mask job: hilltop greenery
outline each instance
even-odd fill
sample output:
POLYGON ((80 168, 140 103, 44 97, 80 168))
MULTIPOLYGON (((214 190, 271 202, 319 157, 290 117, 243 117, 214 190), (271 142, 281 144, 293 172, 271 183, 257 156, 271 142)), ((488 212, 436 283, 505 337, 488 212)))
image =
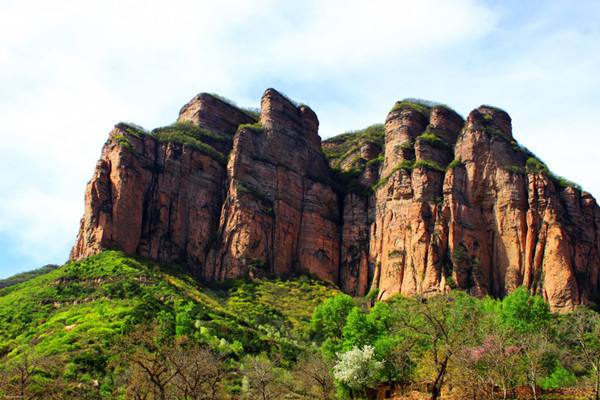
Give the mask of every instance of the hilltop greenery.
POLYGON ((418 112, 423 115, 426 119, 430 117, 432 106, 427 103, 420 101, 416 99, 404 99, 404 100, 396 102, 391 111, 391 112, 398 111, 405 109, 411 109, 418 112))
MULTIPOLYGON (((500 129, 495 126, 490 125, 486 125, 483 130, 488 134, 511 145, 513 151, 521 155, 523 162, 521 165, 504 165, 503 169, 510 172, 523 175, 531 173, 534 174, 541 174, 545 175, 560 189, 571 187, 577 190, 581 191, 582 187, 578 184, 558 175, 554 174, 535 154, 525 147, 521 145, 515 140, 507 137, 500 129)), ((491 115, 487 114, 485 120, 489 124, 492 118, 491 115)), ((489 106, 484 106, 499 112, 504 112, 503 110, 489 106)))
POLYGON ((332 176, 329 183, 336 188, 337 191, 343 194, 350 193, 355 193, 366 197, 372 193, 372 189, 360 183, 359 178, 366 168, 378 165, 383 162, 383 155, 381 154, 377 157, 368 161, 360 156, 360 150, 361 146, 367 143, 375 144, 379 149, 383 149, 385 142, 384 124, 375 124, 361 130, 347 132, 328 139, 323 142, 323 152, 332 167, 332 176), (346 164, 342 169, 342 163, 346 164))
POLYGON ((157 128, 149 132, 136 124, 122 122, 116 125, 120 129, 126 134, 115 135, 114 140, 120 145, 130 150, 135 148, 128 135, 140 138, 147 135, 155 137, 159 142, 170 143, 179 143, 194 149, 210 157, 223 164, 226 164, 226 155, 214 147, 218 145, 222 147, 231 147, 232 137, 205 129, 199 127, 190 122, 179 122, 163 127, 157 128))
POLYGON ((351 131, 326 139, 323 143, 323 152, 330 161, 333 161, 333 165, 339 167, 339 163, 351 155, 353 155, 359 151, 360 147, 363 143, 369 142, 383 148, 385 141, 385 134, 383 124, 375 124, 366 128, 355 131, 351 131))
POLYGON ((171 125, 153 130, 151 134, 161 142, 171 142, 183 144, 201 152, 213 158, 223 164, 227 163, 225 155, 214 147, 215 143, 231 143, 230 137, 201 128, 189 122, 177 122, 171 125))

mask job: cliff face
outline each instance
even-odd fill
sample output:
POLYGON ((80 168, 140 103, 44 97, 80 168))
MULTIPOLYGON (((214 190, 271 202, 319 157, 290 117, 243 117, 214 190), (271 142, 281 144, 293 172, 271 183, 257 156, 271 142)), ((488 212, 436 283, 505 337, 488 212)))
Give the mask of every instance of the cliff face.
POLYGON ((162 261, 187 263, 202 279, 213 280, 260 274, 282 276, 300 272, 309 272, 321 278, 336 282, 338 278, 340 243, 340 208, 336 194, 328 184, 329 168, 320 148, 317 117, 310 108, 294 104, 274 90, 267 90, 262 98, 260 122, 248 114, 211 95, 201 94, 182 107, 177 125, 149 133, 121 123, 111 132, 93 176, 87 187, 85 212, 71 258, 80 259, 110 247, 162 261))
POLYGON ((521 285, 544 297, 555 310, 569 310, 579 303, 596 303, 600 290, 600 210, 591 195, 552 175, 544 164, 515 142, 507 113, 485 105, 471 112, 466 121, 449 108, 410 101, 397 102, 384 123, 320 142, 317 116, 305 105, 298 106, 271 88, 262 97, 260 115, 256 117, 211 95, 199 94, 181 109, 177 124, 150 132, 119 123, 111 133, 86 191, 85 212, 71 258, 79 259, 111 247, 157 260, 185 263, 201 278, 208 281, 247 276, 284 276, 305 272, 339 284, 347 292, 362 295, 375 288, 382 300, 398 293, 409 295, 434 293, 457 287, 478 295, 502 296, 521 285))
POLYGON ((247 273, 265 272, 284 277, 294 272, 308 272, 326 280, 337 281, 340 245, 339 228, 339 207, 336 195, 330 186, 322 183, 327 180, 329 172, 327 162, 320 150, 320 138, 317 133, 318 121, 314 112, 305 106, 296 106, 274 90, 267 90, 262 98, 259 124, 254 126, 240 126, 234 138, 233 147, 227 167, 226 196, 221 210, 218 239, 208 258, 204 277, 210 279, 222 279, 242 276, 247 273))

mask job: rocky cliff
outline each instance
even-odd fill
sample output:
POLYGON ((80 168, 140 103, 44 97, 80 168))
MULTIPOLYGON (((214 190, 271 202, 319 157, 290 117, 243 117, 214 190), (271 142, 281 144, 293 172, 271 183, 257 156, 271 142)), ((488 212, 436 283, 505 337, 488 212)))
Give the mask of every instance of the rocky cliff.
POLYGON ((363 295, 372 289, 382 300, 400 292, 405 295, 428 294, 460 287, 476 295, 502 296, 521 285, 544 297, 555 310, 568 310, 579 304, 597 303, 600 292, 600 210, 594 198, 574 184, 552 174, 546 165, 513 139, 510 118, 504 111, 485 105, 471 112, 466 120, 447 107, 414 100, 398 101, 383 124, 320 141, 317 116, 308 106, 296 104, 271 88, 262 96, 260 114, 245 111, 213 95, 200 94, 183 107, 176 124, 149 132, 130 124, 118 124, 110 134, 86 191, 85 212, 71 258, 79 259, 111 247, 156 260, 186 264, 201 279, 209 281, 248 276, 286 276, 305 272, 336 283, 347 292, 363 295))

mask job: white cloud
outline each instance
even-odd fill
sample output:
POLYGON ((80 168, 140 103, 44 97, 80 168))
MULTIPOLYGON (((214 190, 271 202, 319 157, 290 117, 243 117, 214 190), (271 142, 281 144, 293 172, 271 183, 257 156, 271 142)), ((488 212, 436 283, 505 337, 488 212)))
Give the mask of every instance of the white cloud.
POLYGON ((494 21, 494 16, 488 9, 469 0, 451 1, 444 2, 427 0, 418 2, 398 1, 380 1, 368 2, 355 0, 342 2, 338 1, 314 2, 302 21, 293 21, 287 26, 282 27, 282 32, 272 42, 267 44, 267 52, 280 68, 282 63, 295 70, 310 71, 312 76, 323 73, 323 69, 330 69, 334 71, 347 71, 348 67, 363 66, 384 58, 402 60, 397 57, 415 52, 425 52, 432 51, 457 41, 464 41, 481 36, 494 21))

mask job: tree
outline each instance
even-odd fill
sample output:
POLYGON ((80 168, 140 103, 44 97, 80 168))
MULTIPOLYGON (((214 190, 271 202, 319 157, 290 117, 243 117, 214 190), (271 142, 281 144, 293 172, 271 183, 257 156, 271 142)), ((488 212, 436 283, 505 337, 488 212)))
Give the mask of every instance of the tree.
POLYGON ((130 358, 132 365, 132 371, 128 387, 128 392, 137 399, 145 399, 152 393, 151 399, 167 400, 171 383, 177 372, 173 369, 169 359, 172 348, 170 345, 156 345, 153 340, 145 336, 138 336, 143 341, 143 347, 138 349, 130 358))
POLYGON ((486 356, 486 363, 489 365, 493 379, 500 385, 503 395, 503 399, 506 399, 509 391, 513 391, 516 385, 519 372, 519 363, 522 352, 521 347, 515 344, 513 338, 504 332, 500 332, 498 335, 490 337, 486 342, 488 349, 486 356))
POLYGON ((523 287, 519 287, 502 300, 500 310, 500 317, 501 323, 519 333, 535 332, 548 326, 551 315, 549 305, 544 301, 542 297, 531 295, 527 289, 523 287))
POLYGON ((343 340, 342 345, 342 350, 348 350, 356 347, 360 347, 370 343, 374 340, 375 332, 373 332, 373 328, 368 319, 368 314, 365 313, 357 307, 354 307, 347 316, 346 322, 342 330, 342 336, 343 340))
POLYGON ((531 388, 534 400, 537 400, 537 382, 543 378, 544 366, 544 359, 549 349, 549 343, 547 335, 543 332, 539 332, 537 333, 530 333, 522 337, 521 344, 526 371, 527 382, 530 387, 531 388))
POLYGON ((351 398, 355 398, 356 395, 364 395, 366 389, 373 387, 382 368, 383 364, 375 358, 374 348, 368 345, 361 348, 356 347, 339 355, 338 361, 334 367, 334 376, 336 380, 350 389, 351 398))
POLYGON ((136 400, 153 399, 163 400, 174 398, 185 400, 216 400, 220 395, 220 384, 227 374, 222 360, 214 354, 211 350, 196 343, 190 342, 185 338, 173 343, 161 342, 151 330, 142 330, 131 338, 139 347, 129 358, 131 365, 127 391, 128 395, 136 400))
POLYGON ((596 400, 600 400, 600 314, 584 307, 580 307, 574 311, 568 321, 568 326, 567 345, 568 347, 577 349, 577 356, 583 363, 590 372, 593 384, 593 392, 596 400))
POLYGON ((473 399, 495 398, 495 386, 500 386, 504 399, 508 397, 508 392, 515 387, 518 370, 518 364, 520 360, 520 347, 512 344, 510 339, 499 332, 487 335, 481 344, 463 349, 459 354, 452 372, 456 386, 460 388, 473 399))
POLYGON ((346 323, 347 316, 354 307, 354 301, 351 296, 344 294, 340 294, 326 300, 315 308, 310 323, 312 333, 317 338, 323 340, 327 338, 341 338, 343 329, 346 323))
POLYGON ((411 357, 411 353, 415 344, 412 340, 402 338, 391 334, 379 337, 373 344, 375 352, 376 358, 382 362, 383 366, 377 377, 379 382, 386 382, 399 384, 401 388, 405 388, 410 382, 414 371, 415 363, 411 357))
POLYGON ((226 375, 226 370, 222 359, 218 357, 209 349, 196 344, 188 343, 184 343, 174 348, 172 352, 168 355, 169 360, 175 373, 172 384, 176 398, 186 400, 216 400, 221 393, 221 383, 226 375))
POLYGON ((335 385, 331 375, 332 365, 323 358, 320 353, 309 353, 299 360, 294 369, 294 378, 302 394, 307 397, 312 399, 329 400, 334 398, 335 385))
POLYGON ((177 311, 175 317, 175 332, 177 336, 191 335, 194 330, 194 322, 192 318, 193 304, 194 303, 188 302, 184 304, 177 307, 177 311))
POLYGON ((263 354, 256 356, 247 356, 242 366, 242 371, 244 378, 244 387, 245 397, 249 399, 272 400, 279 399, 283 391, 281 383, 281 372, 277 366, 277 360, 273 361, 265 355, 263 354))
POLYGON ((577 380, 574 374, 559 363, 555 367, 552 371, 550 375, 541 380, 540 384, 543 389, 556 389, 575 386, 577 380))
POLYGON ((354 307, 347 316, 345 325, 342 330, 343 346, 343 350, 348 350, 354 347, 359 347, 376 342, 382 336, 388 336, 392 323, 392 312, 389 305, 383 302, 378 302, 366 313, 357 307, 354 307))
POLYGON ((481 311, 476 305, 476 300, 464 294, 459 293, 451 297, 447 295, 439 295, 429 298, 406 301, 406 308, 399 313, 398 327, 405 337, 416 341, 421 352, 423 372, 429 381, 431 388, 431 397, 435 400, 440 396, 450 366, 459 352, 476 339, 477 327, 481 317, 481 311))
POLYGON ((16 398, 24 400, 42 399, 60 399, 64 388, 61 379, 55 377, 51 370, 53 366, 57 364, 55 358, 47 357, 33 357, 29 354, 23 354, 8 364, 7 367, 0 376, 0 394, 4 394, 8 398, 16 398))

